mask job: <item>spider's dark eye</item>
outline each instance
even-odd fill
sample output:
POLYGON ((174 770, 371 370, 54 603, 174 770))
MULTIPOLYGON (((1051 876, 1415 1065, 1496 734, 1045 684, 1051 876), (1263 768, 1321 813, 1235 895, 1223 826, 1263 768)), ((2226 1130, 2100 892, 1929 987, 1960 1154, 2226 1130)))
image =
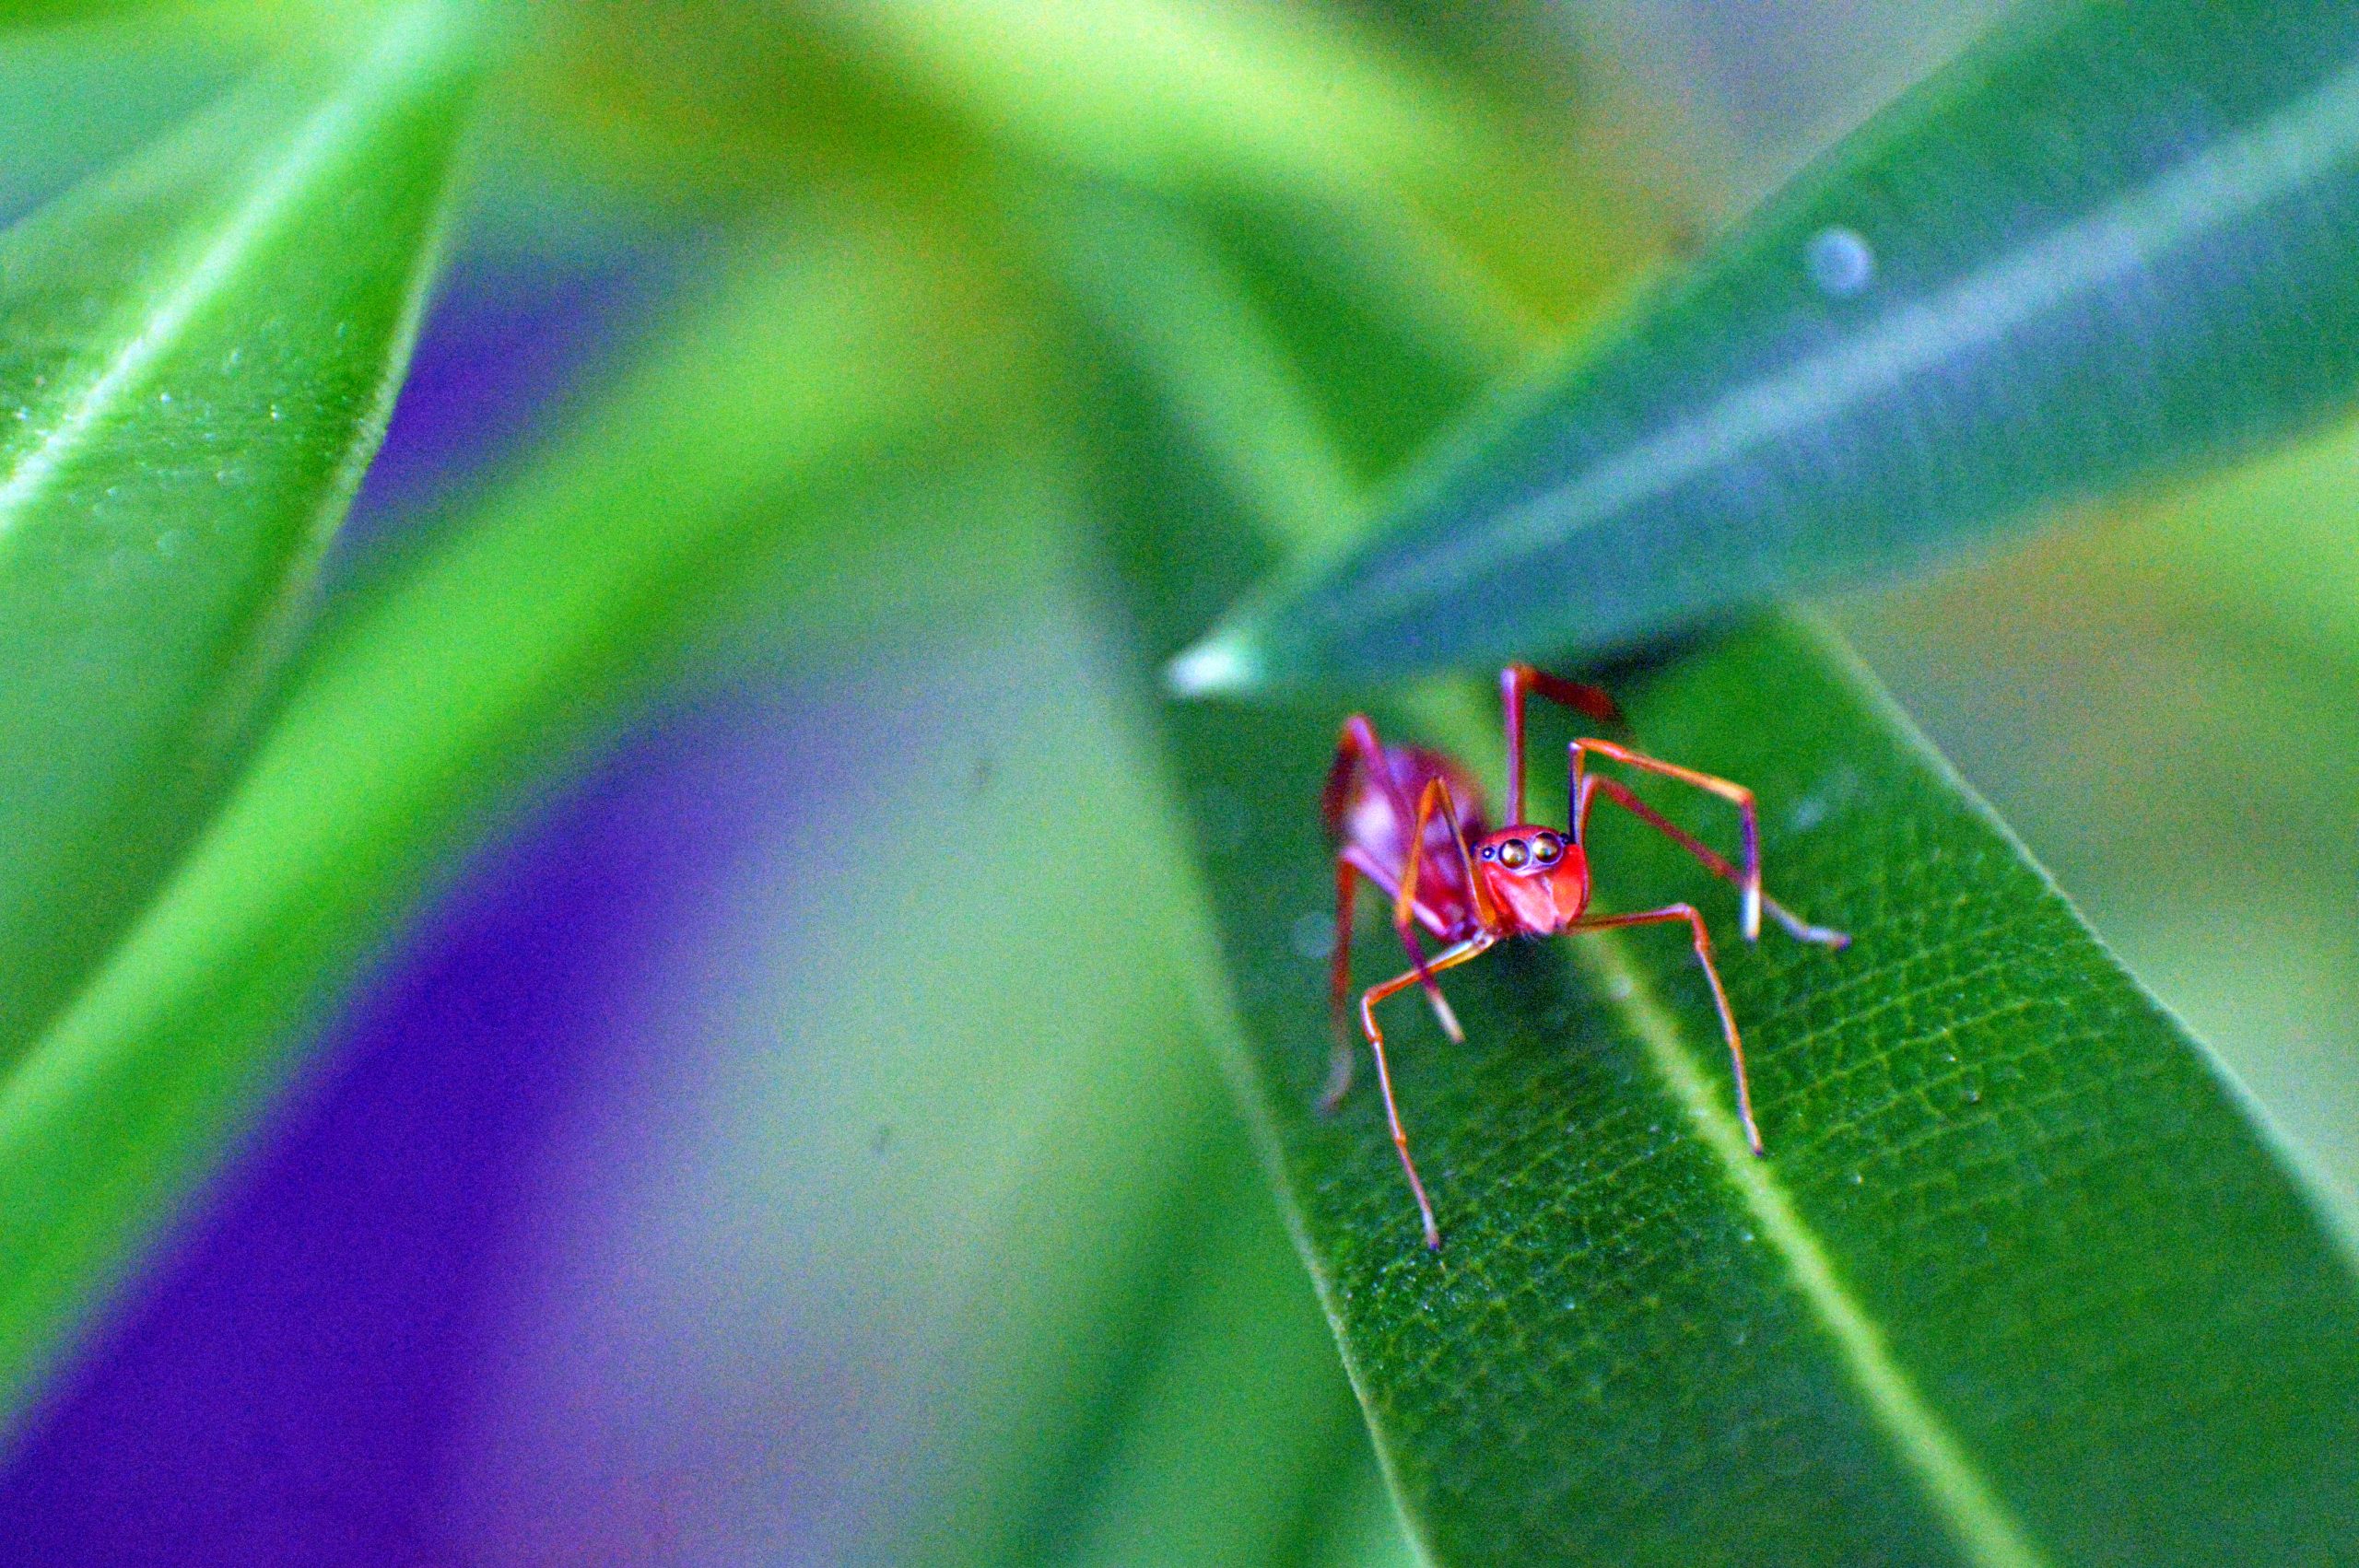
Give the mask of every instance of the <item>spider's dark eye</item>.
POLYGON ((1562 848, 1561 841, 1553 834, 1544 833, 1538 836, 1533 842, 1532 850, 1535 860, 1542 865, 1553 864, 1560 856, 1562 848))
POLYGON ((1496 858, 1496 851, 1495 846, 1485 845, 1481 848, 1481 857, 1485 860, 1490 860, 1496 858))
POLYGON ((1518 839, 1508 841, 1500 848, 1498 857, 1502 864, 1511 869, 1521 867, 1529 858, 1529 851, 1525 841, 1518 839))

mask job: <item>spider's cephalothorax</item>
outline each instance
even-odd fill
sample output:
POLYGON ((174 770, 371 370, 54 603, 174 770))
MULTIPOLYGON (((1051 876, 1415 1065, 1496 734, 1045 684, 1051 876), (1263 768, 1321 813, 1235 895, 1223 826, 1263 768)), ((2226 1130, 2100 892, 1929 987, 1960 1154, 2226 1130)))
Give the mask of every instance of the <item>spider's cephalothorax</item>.
POLYGON ((1526 696, 1532 692, 1606 723, 1620 723, 1608 694, 1518 663, 1501 674, 1508 751, 1508 826, 1485 832, 1482 797, 1468 771, 1449 756, 1422 747, 1384 745, 1364 715, 1347 720, 1324 793, 1322 813, 1337 848, 1337 930, 1332 963, 1332 994, 1338 1037, 1322 1105, 1332 1108, 1348 1090, 1351 1077, 1349 947, 1358 878, 1372 881, 1392 902, 1393 923, 1413 962, 1410 970, 1365 992, 1357 1006, 1362 1031, 1374 1056, 1389 1125, 1423 1220, 1426 1244, 1438 1248, 1440 1234, 1400 1125, 1375 1004, 1409 985, 1423 986, 1445 1031, 1456 1041, 1464 1035, 1434 977, 1509 937, 1684 922, 1711 986, 1733 1065, 1741 1119, 1755 1154, 1764 1151, 1750 1098, 1740 1039, 1698 911, 1684 903, 1630 915, 1589 916, 1590 868, 1582 841, 1590 808, 1601 794, 1671 837, 1713 873, 1739 887, 1743 936, 1755 940, 1765 908, 1795 938, 1837 949, 1848 941, 1843 933, 1804 923, 1761 891, 1757 815, 1750 790, 1648 756, 1611 741, 1587 738, 1573 741, 1565 831, 1524 821, 1523 718, 1526 696), (1738 807, 1741 824, 1741 863, 1729 860, 1664 818, 1620 781, 1587 771, 1591 758, 1612 760, 1718 794, 1738 807), (1428 959, 1417 939, 1420 927, 1444 946, 1428 959))

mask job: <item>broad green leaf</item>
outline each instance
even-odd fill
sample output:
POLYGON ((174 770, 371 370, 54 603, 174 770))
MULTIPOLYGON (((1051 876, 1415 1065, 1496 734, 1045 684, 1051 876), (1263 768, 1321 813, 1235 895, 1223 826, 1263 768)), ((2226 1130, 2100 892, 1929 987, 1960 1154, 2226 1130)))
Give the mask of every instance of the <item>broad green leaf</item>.
POLYGON ((2359 263, 2346 240, 2359 217, 2359 11, 2332 0, 2283 3, 2036 5, 1855 135, 1684 274, 1654 289, 1561 367, 1475 414, 1402 483, 1366 540, 1265 584, 1174 677, 1191 689, 1251 688, 1524 656, 1540 648, 1621 648, 1756 597, 1900 566, 2038 509, 2204 463, 2309 424, 2347 404, 2359 380, 2359 263))
POLYGON ((651 367, 621 383, 561 442, 436 543, 356 599, 322 634, 234 790, 173 877, 99 971, 0 1082, 0 1410, 16 1422, 68 1334, 291 1071, 308 1024, 493 802, 646 683, 754 556, 793 539, 813 583, 901 561, 906 537, 837 540, 814 526, 812 507, 956 418, 961 393, 989 363, 972 342, 939 343, 924 270, 857 244, 787 246, 789 259, 753 267, 651 367))
POLYGON ((1839 626, 1917 721, 2005 815, 2127 964, 2214 1048, 2352 1207, 2359 1211, 2359 930, 2349 918, 2351 889, 2359 880, 2359 763, 2348 719, 2359 703, 2359 661, 2335 634, 2335 596, 2351 591, 2317 565, 2350 549, 2349 434, 2277 457, 2131 517, 2093 519, 1966 569, 1839 604, 1839 626))
MULTIPOLYGON (((1746 1151, 1708 994, 1684 940, 1658 930, 1510 945, 1445 979, 1470 1038, 1452 1047, 1411 996, 1388 1005, 1396 1093, 1447 1241, 1427 1252, 1367 1074, 1336 1117, 1314 1112, 1331 1039, 1320 938, 1332 918, 1332 860, 1315 806, 1344 709, 1183 706, 1166 713, 1170 778, 1192 822, 1221 957, 1231 1070, 1262 1137, 1409 1527, 1435 1564, 1888 1562, 1993 1565, 2332 1561, 2352 1538, 2359 1483, 2359 1296, 2348 1239, 2330 1228, 2211 1056, 2122 972, 2036 866, 1821 634, 1772 623, 1728 635, 1618 682, 1641 747, 1758 790, 1772 892, 1855 937, 1844 953, 1735 938, 1733 897, 1672 847, 1625 820, 1599 820, 1590 841, 1602 907, 1627 911, 1691 899, 1708 913, 1748 1051, 1768 1157, 1746 1151)), ((1201 605, 1266 564, 1284 497, 1203 434, 1191 385, 1154 346, 1215 339, 1129 318, 1192 291, 1157 272, 1158 246, 1132 244, 1093 302, 1129 349, 1098 388, 1113 542, 1146 667, 1192 632, 1201 605)), ((1453 686, 1410 705, 1356 694, 1391 738, 1442 745, 1495 780, 1504 765, 1488 701, 1453 686)), ((1724 805, 1641 787, 1689 830, 1732 844, 1724 805)), ((1399 946, 1371 914, 1354 956, 1364 986, 1400 968, 1399 946)), ((1547 723, 1534 759, 1570 732, 1547 723)))
POLYGON ((0 1060, 25 1044, 148 893, 210 801, 278 660, 303 620, 313 568, 381 434, 432 268, 454 143, 475 74, 479 36, 463 12, 425 5, 398 11, 347 70, 277 77, 0 236, 0 1060))

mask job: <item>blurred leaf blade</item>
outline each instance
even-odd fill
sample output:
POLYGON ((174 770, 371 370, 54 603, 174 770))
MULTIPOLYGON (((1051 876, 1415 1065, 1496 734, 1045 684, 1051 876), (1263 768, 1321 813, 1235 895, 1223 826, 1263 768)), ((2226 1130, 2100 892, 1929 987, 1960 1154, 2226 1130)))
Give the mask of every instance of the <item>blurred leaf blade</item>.
POLYGON ((428 548, 356 595, 323 631, 220 813, 94 979, 37 1039, 0 1088, 0 1404, 13 1424, 88 1313, 294 1071, 302 1028, 498 801, 644 685, 726 596, 735 577, 781 538, 809 535, 816 583, 857 552, 815 535, 810 508, 886 451, 929 438, 958 405, 941 368, 981 374, 977 356, 929 346, 923 268, 850 241, 789 245, 786 259, 749 266, 642 372, 624 379, 570 434, 428 548))
POLYGON ((2335 4, 2218 7, 2184 0, 2125 9, 2092 3, 2031 7, 1854 135, 1681 276, 1656 289, 1566 365, 1481 410, 1412 473, 1363 542, 1268 583, 1235 610, 1188 680, 1238 689, 1500 659, 1538 648, 1620 649, 1752 599, 1892 568, 1978 538, 2026 513, 2200 465, 2318 422, 2349 404, 2359 375, 2359 270, 2341 239, 2359 216, 2359 17, 2335 4))
MULTIPOLYGON (((1657 932, 1508 948, 1447 980, 1471 1043, 1453 1048, 1411 999, 1390 1015, 1402 1112, 1449 1240, 1429 1257, 1367 1077, 1338 1117, 1314 1114, 1330 1038, 1317 934, 1332 918, 1331 857, 1314 809, 1341 712, 1183 706, 1166 714, 1175 786, 1191 813, 1233 1005, 1233 1063, 1410 1524, 1437 1563, 1890 1562, 1991 1564, 2327 1560, 2351 1534, 2359 1304, 2347 1243, 2317 1211, 2204 1051, 2118 968, 2020 848, 1823 638, 1773 624, 1678 656, 1623 688, 1644 749, 1757 788, 1773 892, 1856 936, 1845 954, 1724 940, 1721 968, 1747 1039, 1769 1160, 1744 1153, 1708 999, 1684 942, 1657 932)), ((1106 411, 1107 473, 1190 521, 1182 534, 1109 500, 1126 603, 1152 655, 1180 645, 1194 604, 1267 561, 1289 492, 1260 478, 1267 456, 1233 451, 1168 357, 1186 332, 1121 320, 1166 293, 1151 243, 1131 246, 1095 302, 1121 340, 1106 411)), ((1602 905, 1629 910, 1692 898, 1726 937, 1734 900, 1662 842, 1604 820, 1591 829, 1602 905)), ((1414 705, 1361 699, 1391 740, 1441 744, 1496 778, 1502 764, 1489 706, 1452 688, 1414 705)), ((1398 944, 1366 919, 1355 968, 1364 986, 1399 968, 1398 944)), ((1730 830, 1708 808, 1656 795, 1678 822, 1710 837, 1730 830)), ((1202 296, 1192 273, 1168 284, 1172 298, 1202 296)))
POLYGON ((464 11, 427 5, 399 12, 348 71, 277 76, 11 230, 0 243, 0 399, 9 414, 0 445, 0 1053, 21 1047, 150 889, 219 786, 250 714, 303 614, 318 560, 381 435, 436 259, 452 162, 481 59, 481 33, 464 11))

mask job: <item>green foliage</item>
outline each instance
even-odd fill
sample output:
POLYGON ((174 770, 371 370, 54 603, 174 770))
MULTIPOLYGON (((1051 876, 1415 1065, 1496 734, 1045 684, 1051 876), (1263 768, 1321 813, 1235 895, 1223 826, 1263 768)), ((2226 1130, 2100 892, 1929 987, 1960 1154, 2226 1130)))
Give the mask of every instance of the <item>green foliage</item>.
POLYGON ((19 224, 0 249, 0 665, 11 673, 0 688, 0 1057, 20 1049, 151 888, 216 791, 275 666, 300 629, 313 570, 383 429, 430 274, 454 142, 479 61, 473 30, 437 7, 409 11, 348 70, 266 82, 161 146, 19 224))
MULTIPOLYGON (((1175 720, 1175 761, 1203 825, 1253 1082, 1327 1300, 1391 1470, 1438 1562, 1880 1561, 2214 1562, 2325 1553, 2349 1531, 2355 1300, 2343 1259, 2201 1052, 2118 971, 2023 857, 1810 638, 1750 633, 1635 687, 1634 730, 1649 750, 1755 785, 1768 814, 1766 854, 1780 895, 1857 935, 1844 954, 1728 940, 1733 903, 1675 857, 1618 834, 1594 836, 1601 897, 1624 909, 1689 897, 1713 912, 1771 1155, 1752 1160, 1738 1130, 1708 998, 1677 934, 1581 939, 1572 951, 1509 951, 1449 978, 1471 1044, 1452 1048, 1409 1000, 1391 1012, 1398 1095, 1449 1240, 1429 1258, 1369 1090, 1331 1122, 1312 1113, 1330 1037, 1318 963, 1299 950, 1331 898, 1309 800, 1328 761, 1323 733, 1296 715, 1191 714, 1175 720)), ((1387 728, 1493 763, 1485 716, 1387 728)), ((1356 950, 1364 984, 1400 966, 1387 932, 1356 950)))
MULTIPOLYGON (((1349 523, 1441 421, 1649 253, 1647 226, 1559 108, 1579 83, 1538 60, 1548 8, 930 0, 888 6, 577 0, 545 11, 499 123, 539 158, 632 179, 728 229, 727 257, 550 439, 367 568, 289 666, 316 558, 375 442, 434 256, 446 170, 484 45, 461 11, 409 8, 341 71, 287 70, 1 240, 0 523, 0 1418, 15 1430, 122 1279, 308 1060, 329 1007, 469 843, 685 666, 886 681, 1005 725, 1021 753, 994 798, 930 744, 847 792, 829 871, 792 856, 829 969, 751 978, 726 1027, 826 1037, 817 1072, 736 1103, 711 1233, 786 1238, 748 1261, 856 1313, 907 1429, 874 1435, 879 1517, 835 1520, 845 1562, 2193 1562, 2330 1559, 2359 1492, 2352 1261, 2233 1089, 1825 634, 1776 616, 1616 672, 1646 747, 1760 789, 1773 890, 1859 939, 1843 954, 1733 941, 1727 891, 1627 822, 1595 829, 1602 899, 1622 909, 1693 897, 1714 919, 1771 1153, 1743 1152, 1707 994, 1679 937, 1653 930, 1500 952, 1448 979, 1473 1038, 1449 1047, 1410 997, 1393 1006, 1397 1087, 1449 1242, 1426 1254, 1369 1085, 1321 1119, 1330 860, 1311 805, 1345 704, 1497 775, 1494 715, 1456 685, 1282 710, 1163 705, 1148 673, 1274 566, 1325 559, 1260 635, 1271 681, 1650 638, 1744 596, 1923 556, 2021 510, 2235 450, 2335 405, 2350 381, 2353 25, 2331 7, 2078 6, 2037 14, 1904 105, 1421 471, 1391 533, 1341 558, 1349 523), (1260 1175, 1224 1112, 1186 998, 1218 1040, 1376 1444, 1372 1459, 1260 1175), (933 656, 985 626, 1021 697, 933 656), (938 881, 873 875, 917 821, 937 838, 938 881), (914 1153, 860 1163, 885 1118, 914 1153)), ((2303 574, 2342 533, 2268 526, 2169 544, 2189 598, 2209 549, 2349 677, 2351 603, 2303 574)), ((1678 821, 1720 842, 1716 805, 1651 790, 1678 821)), ((1356 957, 1369 980, 1399 962, 1373 930, 1356 957)), ((2295 488, 2341 495, 2330 454, 2295 488)))
MULTIPOLYGON (((1678 935, 1640 931, 1496 954, 1448 978, 1471 1043, 1451 1047, 1410 997, 1391 1005, 1395 1085, 1449 1241, 1429 1256, 1370 1088, 1331 1121, 1313 1112, 1332 1036, 1316 938, 1332 916, 1329 857, 1312 809, 1332 755, 1334 712, 1183 707, 1168 715, 1172 773, 1191 813, 1235 999, 1233 1076, 1244 1085, 1404 1511, 1435 1562, 2219 1562, 2325 1554, 2348 1533, 2358 1300, 2346 1255, 2205 1052, 2122 973, 2020 849, 1823 639, 1773 625, 1684 652, 1623 684, 1642 748, 1757 789, 1773 890, 1857 939, 1838 956, 1767 935, 1757 950, 1732 940, 1733 899, 1664 842, 1602 822, 1591 842, 1602 903, 1625 910, 1688 898, 1713 914, 1771 1155, 1756 1162, 1739 1131, 1708 992, 1678 935)), ((1120 362, 1104 396, 1109 474, 1142 474, 1115 534, 1149 654, 1184 640, 1198 603, 1262 569, 1265 535, 1298 532, 1271 467, 1316 468, 1321 453, 1299 440, 1279 460, 1206 411, 1241 406, 1244 429, 1298 432, 1281 382, 1213 400, 1198 364, 1259 364, 1246 292, 1151 210, 1097 205, 1070 275, 1112 333, 1120 362)), ((1436 743, 1499 777, 1494 715, 1449 690, 1408 706, 1361 694, 1392 738, 1436 743)), ((1724 805, 1647 791, 1692 832, 1732 842, 1724 805)), ((1398 943, 1372 919, 1355 959, 1364 985, 1400 968, 1398 943)))
POLYGON ((2167 4, 2039 6, 1873 121, 1682 275, 1661 285, 1555 371, 1476 414, 1405 480, 1369 537, 1338 557, 1317 560, 1242 606, 1183 679, 1208 689, 1377 676, 1553 647, 1610 650, 1752 599, 1920 560, 2025 513, 2228 455, 2344 408, 2359 380, 2359 269, 2344 239, 2359 217, 2359 14, 2335 4, 2167 4))
POLYGON ((324 630, 230 796, 160 897, 0 1088, 0 1391, 18 1413, 67 1328, 286 1075, 299 1027, 327 984, 350 976, 480 807, 641 683, 723 593, 744 561, 810 512, 799 509, 940 418, 948 390, 930 373, 908 267, 824 247, 816 256, 760 263, 701 319, 679 324, 679 345, 621 387, 576 433, 429 552, 359 596, 324 630), (708 416, 717 396, 735 414, 725 428, 708 416))

